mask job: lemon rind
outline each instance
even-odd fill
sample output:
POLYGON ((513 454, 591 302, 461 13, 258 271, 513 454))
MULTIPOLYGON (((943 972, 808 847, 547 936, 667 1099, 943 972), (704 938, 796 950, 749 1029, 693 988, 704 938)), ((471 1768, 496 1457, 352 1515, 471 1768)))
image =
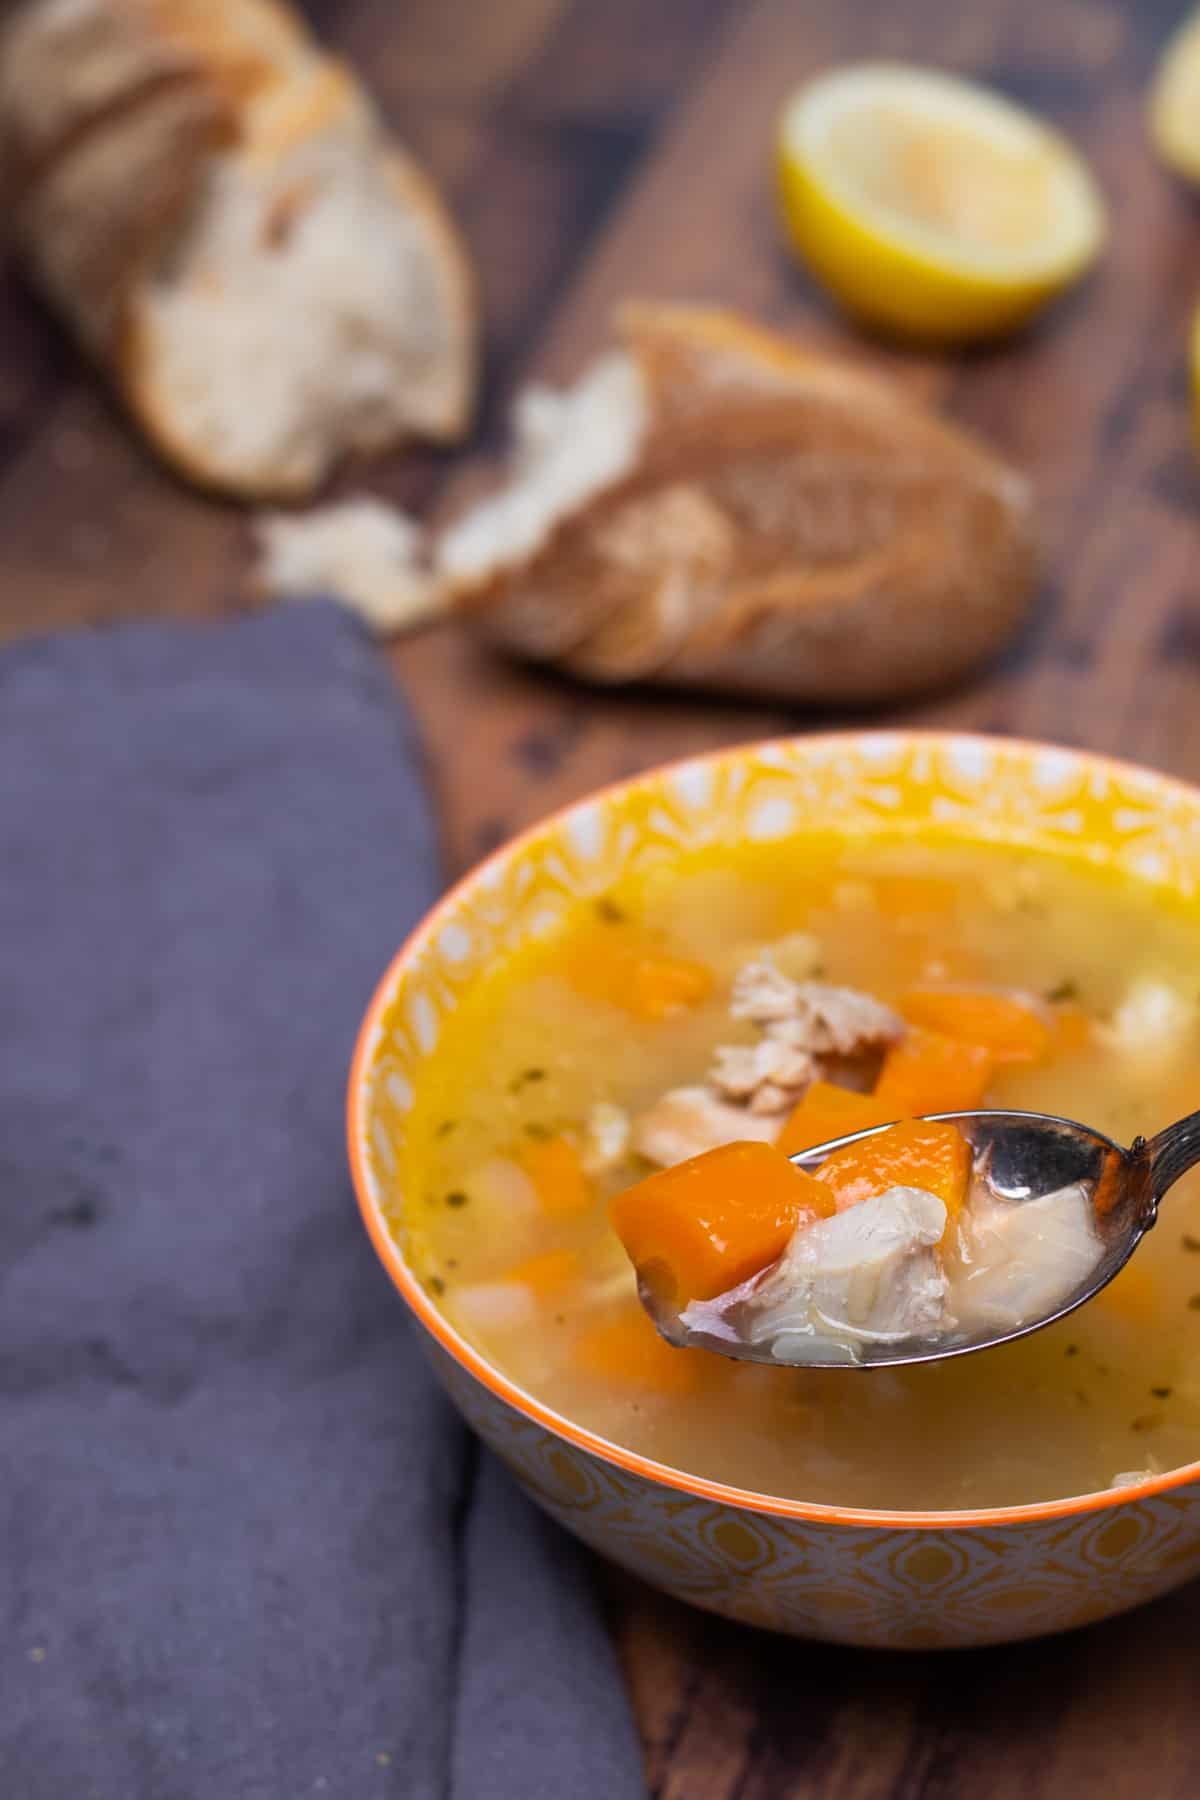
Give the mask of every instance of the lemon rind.
POLYGON ((945 279, 957 277, 972 288, 986 287, 998 295, 1036 288, 1057 291, 1079 277, 1095 261, 1107 237, 1107 212, 1102 195, 1081 156, 1068 139, 1005 98, 948 75, 903 64, 858 64, 817 78, 788 103, 779 122, 778 153, 788 179, 801 174, 831 206, 859 230, 945 279), (1009 250, 994 252, 939 232, 869 197, 855 184, 845 181, 820 142, 820 130, 838 110, 838 102, 857 88, 864 98, 885 94, 888 86, 903 102, 929 101, 978 129, 981 123, 1046 148, 1054 158, 1061 199, 1055 211, 1060 227, 1054 242, 1024 256, 1009 250))

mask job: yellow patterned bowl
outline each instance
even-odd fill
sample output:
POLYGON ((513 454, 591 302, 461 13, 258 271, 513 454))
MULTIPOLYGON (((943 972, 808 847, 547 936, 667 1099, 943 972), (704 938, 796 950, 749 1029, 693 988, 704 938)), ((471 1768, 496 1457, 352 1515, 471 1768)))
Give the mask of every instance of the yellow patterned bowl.
POLYGON ((742 1621, 815 1638, 872 1646, 921 1647, 987 1644, 1075 1627, 1151 1599, 1200 1571, 1200 1463, 1121 1489, 1046 1504, 960 1513, 884 1513, 791 1502, 686 1475, 615 1446, 545 1408, 504 1376, 449 1326, 411 1272, 386 1218, 403 1221, 406 1118, 435 1050, 441 1021, 483 970, 635 864, 709 846, 787 838, 798 829, 1036 847, 1113 868, 1200 900, 1200 791, 1151 773, 1066 749, 982 737, 889 733, 816 737, 745 747, 650 773, 564 811, 501 850, 446 897, 400 952, 384 977, 362 1027, 351 1076, 348 1125, 351 1161, 364 1220, 383 1263, 419 1323, 436 1370, 466 1419, 549 1514, 604 1555, 680 1598, 742 1621))

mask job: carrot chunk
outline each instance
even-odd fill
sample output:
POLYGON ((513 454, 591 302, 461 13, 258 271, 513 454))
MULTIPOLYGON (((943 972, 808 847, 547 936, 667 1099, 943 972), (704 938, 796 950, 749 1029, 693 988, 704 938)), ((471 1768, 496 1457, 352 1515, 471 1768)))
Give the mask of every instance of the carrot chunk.
POLYGON ((802 1220, 833 1214, 835 1199, 815 1178, 794 1167, 778 1149, 762 1142, 739 1142, 718 1148, 658 1172, 615 1197, 610 1204, 610 1220, 641 1277, 674 1304, 717 1296, 775 1261, 802 1220))
POLYGON ((992 1052, 984 1046, 914 1026, 887 1055, 874 1091, 874 1097, 893 1106, 897 1117, 915 1117, 930 1113, 972 1110, 981 1104, 995 1064, 992 1052))
POLYGON ((972 1164, 971 1149, 962 1135, 952 1124, 917 1120, 909 1121, 833 1153, 818 1170, 816 1179, 832 1187, 839 1212, 896 1186, 917 1187, 935 1195, 944 1202, 951 1221, 965 1204, 972 1164))
POLYGON ((575 1339, 574 1358, 581 1371, 592 1378, 621 1387, 667 1394, 680 1394, 695 1388, 702 1374, 696 1352, 676 1348, 663 1340, 642 1308, 636 1304, 629 1310, 584 1328, 575 1339))
POLYGON ((585 1212, 592 1205, 593 1191, 576 1146, 565 1136, 533 1140, 519 1151, 518 1161, 532 1182, 542 1208, 549 1217, 557 1219, 573 1217, 585 1212))
POLYGON ((610 930, 590 935, 585 942, 576 947, 567 964, 567 978, 578 991, 591 998, 604 1000, 643 1020, 655 1022, 703 1001, 712 989, 712 973, 704 964, 669 954, 632 936, 610 930))
POLYGON ((525 1286, 540 1299, 571 1283, 579 1273, 579 1257, 575 1252, 567 1250, 551 1250, 530 1257, 509 1269, 503 1279, 525 1286))
POLYGON ((1017 996, 983 989, 915 987, 904 996, 901 1009, 909 1023, 988 1049, 996 1063, 1038 1062, 1044 1058, 1050 1048, 1050 1032, 1040 1012, 1017 996))
POLYGON ((712 974, 702 964, 684 959, 650 954, 639 956, 634 954, 630 971, 630 991, 625 1003, 636 1016, 649 1020, 662 1019, 677 1011, 701 1003, 712 988, 712 974))
POLYGON ((962 903, 962 884, 944 877, 894 873, 873 876, 870 883, 877 909, 890 919, 904 923, 915 919, 923 921, 951 916, 962 903))
POLYGON ((1086 1049, 1091 1041, 1091 1020, 1085 1009, 1076 1003, 1068 1002, 1055 1007, 1052 1031, 1053 1045, 1056 1052, 1064 1055, 1078 1053, 1086 1049))
POLYGON ((778 1142, 778 1148, 789 1156, 852 1133, 895 1122, 907 1115, 907 1109, 895 1105, 889 1098, 864 1094, 819 1080, 811 1085, 791 1115, 778 1142))

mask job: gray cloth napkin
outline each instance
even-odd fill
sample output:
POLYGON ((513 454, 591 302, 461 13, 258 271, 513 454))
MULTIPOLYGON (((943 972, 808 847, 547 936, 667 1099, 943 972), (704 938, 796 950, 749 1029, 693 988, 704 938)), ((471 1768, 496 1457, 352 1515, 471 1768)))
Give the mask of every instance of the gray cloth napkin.
POLYGON ((437 890, 436 853, 411 736, 388 675, 348 616, 320 603, 218 627, 141 626, 17 646, 0 656, 0 1617, 0 1792, 17 1800, 296 1800, 309 1795, 498 1800, 620 1800, 643 1792, 632 1728, 582 1556, 478 1453, 426 1372, 411 1326, 370 1249, 355 1213, 343 1152, 343 1092, 355 1026, 387 958, 437 890))

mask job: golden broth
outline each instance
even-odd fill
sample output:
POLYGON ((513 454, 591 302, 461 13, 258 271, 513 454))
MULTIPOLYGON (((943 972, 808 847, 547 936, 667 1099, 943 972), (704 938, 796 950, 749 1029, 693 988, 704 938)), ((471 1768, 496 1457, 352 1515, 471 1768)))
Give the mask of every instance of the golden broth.
MULTIPOLYGON (((479 984, 448 1022, 411 1128, 409 1165, 421 1178, 393 1225, 420 1277, 454 1324, 505 1374, 544 1403, 611 1441, 681 1470, 772 1495, 859 1508, 942 1509, 1025 1504, 1104 1488, 1129 1471, 1163 1471, 1200 1457, 1200 1182, 1182 1182, 1131 1268, 1098 1300, 1061 1324, 1013 1346, 922 1370, 824 1373, 752 1367, 660 1344, 637 1304, 632 1272, 607 1221, 606 1199, 646 1170, 635 1156, 595 1178, 581 1208, 547 1217, 523 1168, 561 1133, 578 1134, 598 1101, 636 1113, 669 1088, 703 1079, 714 1046, 747 1037, 726 1015, 731 976, 758 949, 799 930, 820 940, 823 976, 893 1001, 915 979, 998 983, 1045 995, 1066 1023, 1106 1019, 1138 977, 1164 981, 1190 1004, 1200 998, 1200 923, 1150 890, 1044 856, 993 849, 868 849, 821 844, 741 848, 720 867, 708 856, 623 885, 479 984), (607 944, 635 937, 709 966, 715 981, 707 999, 655 1022, 638 1021, 578 970, 606 968, 607 944)), ((1078 1116, 1126 1142, 1200 1106, 1200 1018, 1167 1051, 1137 1052, 1101 1039, 1060 1048, 1047 1066, 1001 1070, 988 1100, 1078 1116)))

